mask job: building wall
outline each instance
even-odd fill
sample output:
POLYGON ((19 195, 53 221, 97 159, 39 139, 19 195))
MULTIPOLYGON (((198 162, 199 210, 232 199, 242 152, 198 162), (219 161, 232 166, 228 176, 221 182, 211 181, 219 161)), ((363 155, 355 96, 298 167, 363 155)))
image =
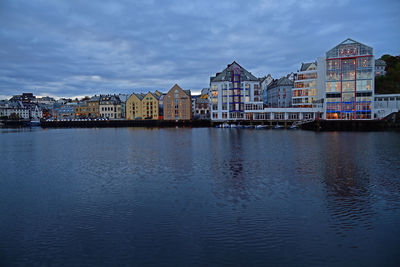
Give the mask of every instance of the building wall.
POLYGON ((279 86, 275 86, 268 89, 267 96, 267 102, 269 107, 290 107, 292 103, 291 101, 292 99, 292 92, 293 86, 285 85, 280 86, 279 84, 279 86))
POLYGON ((99 101, 88 101, 87 104, 87 111, 88 117, 95 118, 99 117, 100 116, 99 107, 99 101))
MULTIPOLYGON (((233 107, 231 103, 236 102, 236 97, 232 95, 234 93, 229 89, 233 87, 233 83, 229 81, 224 81, 220 82, 210 82, 210 93, 211 115, 211 120, 227 120, 244 119, 244 112, 233 112, 238 114, 232 114, 232 110, 244 110, 244 104, 247 102, 254 102, 254 88, 259 88, 259 81, 241 81, 240 85, 239 94, 243 104, 240 106, 233 107)), ((261 99, 257 95, 256 98, 261 99)))
POLYGON ((99 107, 100 111, 100 116, 104 118, 115 119, 120 119, 121 117, 121 104, 111 103, 106 104, 100 103, 99 107))
POLYGON ((86 105, 78 105, 74 107, 74 111, 75 115, 76 118, 83 117, 85 118, 88 117, 88 111, 87 111, 88 109, 86 105))
POLYGON ((317 79, 318 75, 317 70, 317 66, 315 63, 311 66, 312 70, 298 71, 295 77, 294 86, 292 92, 292 105, 295 107, 311 107, 313 102, 317 100, 317 79))
POLYGON ((157 97, 151 93, 149 91, 143 98, 141 102, 142 102, 142 118, 145 119, 158 120, 159 118, 159 102, 157 97))
POLYGON ((327 52, 326 63, 326 99, 325 103, 326 113, 326 119, 339 119, 343 120, 364 119, 373 119, 374 79, 375 60, 371 48, 355 41, 349 39, 327 52))
POLYGON ((143 119, 142 108, 142 104, 141 100, 136 94, 132 94, 128 99, 126 102, 126 119, 131 120, 133 120, 139 118, 143 119))
POLYGON ((165 96, 163 104, 164 106, 164 120, 187 120, 192 118, 192 101, 191 97, 184 92, 178 85, 174 85, 168 92, 165 96))

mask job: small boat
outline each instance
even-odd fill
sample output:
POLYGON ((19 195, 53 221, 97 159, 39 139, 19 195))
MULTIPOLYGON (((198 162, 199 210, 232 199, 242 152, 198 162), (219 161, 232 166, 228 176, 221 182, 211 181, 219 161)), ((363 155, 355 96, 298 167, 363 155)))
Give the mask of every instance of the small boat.
POLYGON ((228 123, 224 123, 223 125, 222 123, 222 128, 230 128, 230 127, 228 123))
POLYGON ((256 129, 266 129, 269 127, 266 125, 258 125, 257 124, 256 129))
POLYGON ((41 124, 39 120, 31 120, 30 122, 30 126, 40 126, 41 124))
POLYGON ((282 129, 285 127, 283 126, 278 124, 276 125, 275 125, 273 129, 282 129))
POLYGON ((237 128, 237 125, 236 124, 232 124, 231 123, 230 128, 237 128))
POLYGON ((296 125, 293 125, 288 128, 290 129, 298 129, 300 128, 296 125))

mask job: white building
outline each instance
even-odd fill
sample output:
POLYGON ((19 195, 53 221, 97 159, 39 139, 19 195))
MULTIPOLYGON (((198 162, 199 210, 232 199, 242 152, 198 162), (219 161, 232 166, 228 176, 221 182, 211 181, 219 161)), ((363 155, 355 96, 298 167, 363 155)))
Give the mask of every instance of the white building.
POLYGON ((262 102, 261 92, 258 78, 239 65, 238 63, 234 62, 226 66, 223 71, 210 78, 210 90, 209 95, 211 106, 211 121, 242 120, 244 119, 244 105, 255 101, 263 103, 262 102))
POLYGON ((377 59, 376 61, 375 59, 375 76, 382 76, 386 75, 386 71, 385 70, 386 66, 386 62, 385 61, 381 59, 377 59))
POLYGON ((292 107, 311 107, 313 103, 320 102, 324 98, 325 92, 325 57, 320 57, 314 62, 306 63, 302 63, 300 70, 296 73, 294 81, 294 87, 292 93, 292 107))
POLYGON ((121 102, 118 96, 112 95, 108 95, 106 96, 101 96, 100 98, 99 107, 100 115, 102 118, 115 119, 121 119, 121 102))
POLYGON ((379 119, 383 118, 393 113, 398 112, 400 111, 400 94, 375 94, 374 105, 375 116, 378 120, 379 119))
POLYGON ((30 110, 23 105, 21 101, 16 102, 2 101, 1 100, 0 107, 0 117, 9 117, 13 115, 13 114, 22 119, 30 119, 30 110))

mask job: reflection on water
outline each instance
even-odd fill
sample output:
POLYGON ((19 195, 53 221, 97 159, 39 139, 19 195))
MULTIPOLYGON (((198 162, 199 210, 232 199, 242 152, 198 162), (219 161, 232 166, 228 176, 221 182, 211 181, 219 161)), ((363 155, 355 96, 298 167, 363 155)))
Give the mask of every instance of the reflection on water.
POLYGON ((239 129, 181 129, 133 128, 111 129, 50 129, 45 131, 39 128, 31 130, 1 129, 0 144, 0 265, 253 265, 375 265, 396 266, 400 259, 398 253, 400 214, 400 135, 396 133, 320 133, 301 131, 262 131, 239 129))

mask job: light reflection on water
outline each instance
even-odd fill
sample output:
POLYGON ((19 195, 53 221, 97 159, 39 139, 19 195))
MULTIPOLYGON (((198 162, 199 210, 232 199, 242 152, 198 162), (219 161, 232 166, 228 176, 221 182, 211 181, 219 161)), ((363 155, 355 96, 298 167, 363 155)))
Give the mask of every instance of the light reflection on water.
POLYGON ((132 265, 207 265, 211 264, 252 265, 318 265, 326 264, 397 265, 400 259, 397 252, 400 232, 397 226, 400 222, 400 134, 393 132, 365 133, 319 133, 304 131, 287 131, 203 128, 199 129, 151 128, 93 129, 43 129, 38 128, 29 130, 0 129, 0 261, 1 265, 132 265))

